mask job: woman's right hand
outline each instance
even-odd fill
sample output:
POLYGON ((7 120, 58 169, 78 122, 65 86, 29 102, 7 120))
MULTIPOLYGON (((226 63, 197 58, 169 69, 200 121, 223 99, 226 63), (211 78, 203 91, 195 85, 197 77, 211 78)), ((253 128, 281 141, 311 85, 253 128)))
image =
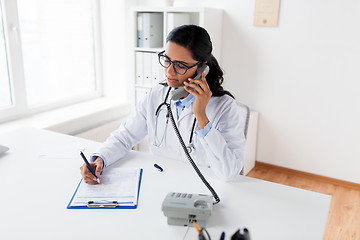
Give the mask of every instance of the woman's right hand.
MULTIPOLYGON (((82 177, 84 181, 88 184, 98 184, 97 180, 90 171, 87 167, 88 166, 84 163, 80 168, 82 177)), ((99 177, 104 165, 104 162, 102 158, 98 157, 93 163, 90 163, 90 164, 94 171, 97 177, 99 177)))

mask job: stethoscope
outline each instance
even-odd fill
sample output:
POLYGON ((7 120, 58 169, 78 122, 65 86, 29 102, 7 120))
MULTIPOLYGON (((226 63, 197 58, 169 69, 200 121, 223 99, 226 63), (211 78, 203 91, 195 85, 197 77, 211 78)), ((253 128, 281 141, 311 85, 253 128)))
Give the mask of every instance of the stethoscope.
MULTIPOLYGON (((169 90, 168 90, 164 100, 158 107, 156 110, 155 115, 155 124, 154 137, 154 141, 153 145, 158 146, 156 147, 161 147, 165 140, 166 133, 169 120, 169 112, 167 112, 166 117, 166 121, 165 130, 163 135, 159 141, 157 137, 158 122, 159 114, 162 107, 167 105, 168 103, 165 102, 167 101, 170 91, 171 91, 171 87, 169 87, 169 90)), ((193 142, 192 144, 194 130, 196 122, 196 117, 194 117, 189 142, 187 146, 186 146, 188 153, 192 153, 195 148, 193 142)))

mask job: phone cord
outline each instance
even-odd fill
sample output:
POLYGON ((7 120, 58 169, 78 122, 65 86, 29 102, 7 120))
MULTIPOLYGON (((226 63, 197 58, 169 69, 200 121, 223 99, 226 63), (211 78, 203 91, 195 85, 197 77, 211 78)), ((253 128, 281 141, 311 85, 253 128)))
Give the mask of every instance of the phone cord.
POLYGON ((175 123, 175 122, 171 109, 170 104, 166 103, 165 103, 167 107, 169 116, 173 127, 177 136, 184 151, 187 158, 198 175, 202 181, 209 190, 213 196, 215 200, 214 205, 220 202, 220 199, 215 191, 209 183, 202 174, 201 172, 191 157, 188 151, 180 133, 175 123))

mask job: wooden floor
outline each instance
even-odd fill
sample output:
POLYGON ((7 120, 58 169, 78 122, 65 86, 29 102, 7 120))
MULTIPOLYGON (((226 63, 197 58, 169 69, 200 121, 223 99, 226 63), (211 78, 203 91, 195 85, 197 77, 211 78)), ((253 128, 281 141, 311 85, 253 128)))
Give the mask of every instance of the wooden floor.
POLYGON ((324 234, 323 240, 360 240, 360 185, 353 184, 353 185, 335 181, 329 181, 329 179, 288 169, 261 163, 257 163, 254 169, 249 172, 247 176, 294 187, 330 195, 332 196, 326 227, 324 234))

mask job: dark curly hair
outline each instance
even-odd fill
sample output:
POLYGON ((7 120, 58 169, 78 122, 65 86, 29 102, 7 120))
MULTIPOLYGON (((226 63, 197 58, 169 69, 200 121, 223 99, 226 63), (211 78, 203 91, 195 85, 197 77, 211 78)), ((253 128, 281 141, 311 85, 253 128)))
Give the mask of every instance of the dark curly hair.
POLYGON ((223 76, 223 72, 216 59, 212 54, 212 43, 209 35, 207 31, 203 28, 199 26, 195 25, 183 25, 173 29, 167 36, 166 42, 173 42, 179 45, 188 49, 192 54, 192 58, 197 61, 202 62, 206 62, 210 69, 208 74, 206 77, 209 86, 213 96, 222 96, 226 94, 234 98, 234 96, 229 92, 223 89, 221 85, 224 79, 223 76))

